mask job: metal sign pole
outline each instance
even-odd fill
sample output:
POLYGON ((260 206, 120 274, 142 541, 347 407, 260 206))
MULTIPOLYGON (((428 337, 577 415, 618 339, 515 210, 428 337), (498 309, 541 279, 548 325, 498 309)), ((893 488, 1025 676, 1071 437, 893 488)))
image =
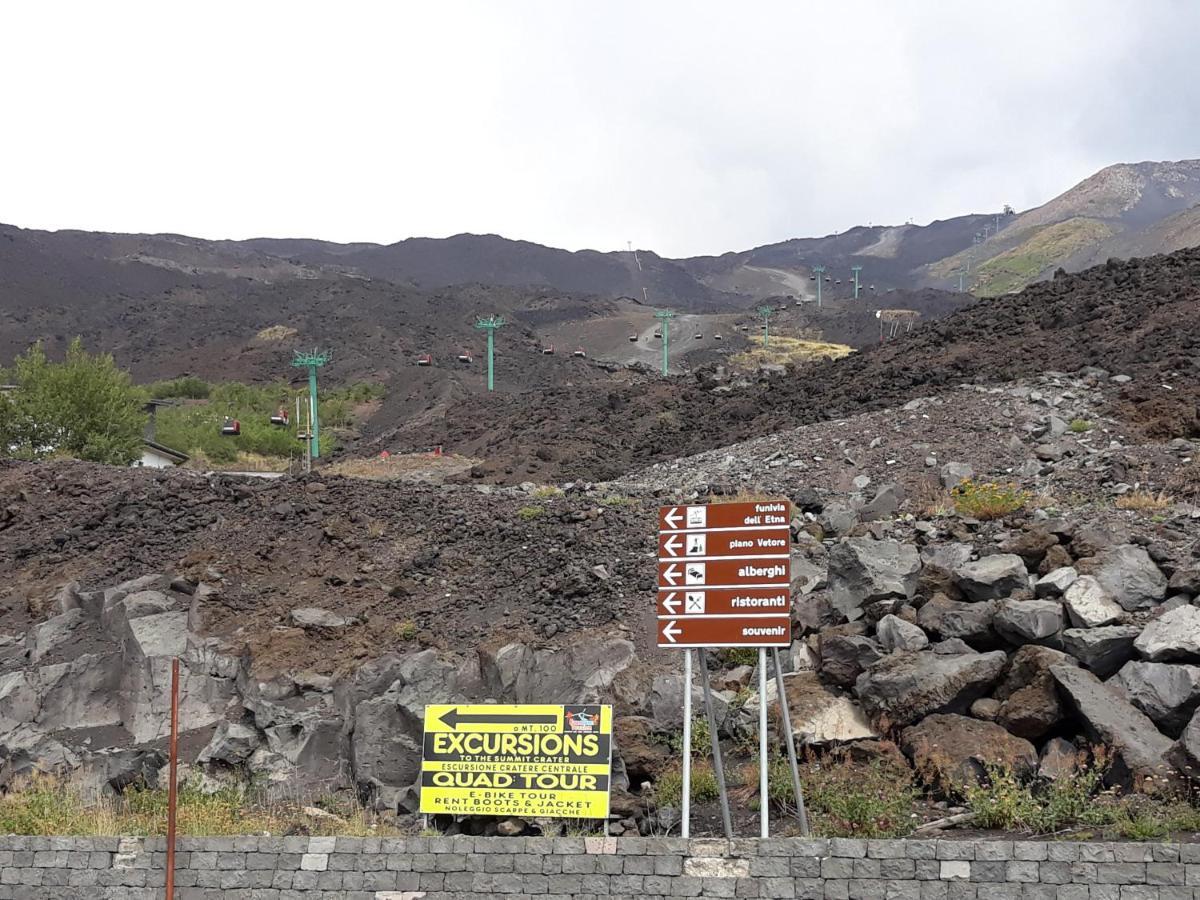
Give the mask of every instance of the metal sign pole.
POLYGON ((766 690, 767 680, 766 676, 767 652, 765 647, 759 649, 759 690, 760 708, 759 712, 760 812, 760 838, 769 838, 768 762, 767 757, 767 707, 766 690))
POLYGON ((733 839, 731 818, 717 724, 714 711, 709 676, 703 650, 698 648, 696 652, 698 665, 700 669, 703 692, 710 737, 714 768, 718 786, 724 831, 727 840, 733 839))
POLYGON ((685 650, 684 658, 683 745, 681 805, 681 837, 690 838, 690 813, 692 704, 691 700, 692 686, 692 659, 690 651, 685 650))
POLYGON ((790 710, 785 690, 778 647, 772 649, 777 692, 781 708, 783 728, 786 736, 786 742, 795 798, 797 806, 797 813, 802 835, 807 838, 810 832, 799 774, 794 735, 790 723, 790 710))

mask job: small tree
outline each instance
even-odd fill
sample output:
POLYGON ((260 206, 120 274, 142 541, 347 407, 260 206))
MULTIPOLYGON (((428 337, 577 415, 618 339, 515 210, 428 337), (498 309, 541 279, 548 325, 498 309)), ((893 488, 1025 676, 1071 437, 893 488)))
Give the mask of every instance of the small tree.
POLYGON ((89 461, 126 466, 138 457, 146 418, 142 393, 109 354, 90 355, 79 338, 74 339, 61 363, 49 362, 39 341, 15 361, 12 372, 16 387, 0 412, 0 449, 22 458, 37 459, 55 455, 66 455, 89 461))

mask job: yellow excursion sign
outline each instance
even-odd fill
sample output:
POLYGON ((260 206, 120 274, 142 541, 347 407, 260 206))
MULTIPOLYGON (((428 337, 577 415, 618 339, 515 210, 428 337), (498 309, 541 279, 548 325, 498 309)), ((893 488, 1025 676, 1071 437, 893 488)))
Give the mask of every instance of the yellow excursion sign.
POLYGON ((609 705, 428 705, 425 709, 420 812, 432 814, 479 814, 536 817, 606 818, 609 811, 609 790, 611 773, 612 711, 609 705))

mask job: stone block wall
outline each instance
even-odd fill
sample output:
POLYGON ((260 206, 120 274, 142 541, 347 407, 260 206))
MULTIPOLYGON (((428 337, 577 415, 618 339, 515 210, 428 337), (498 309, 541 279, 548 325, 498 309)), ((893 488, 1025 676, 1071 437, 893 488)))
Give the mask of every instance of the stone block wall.
MULTIPOLYGON (((588 900, 607 898, 650 900, 683 897, 755 898, 829 900, 1200 900, 1200 844, 1083 843, 1048 841, 783 839, 723 841, 644 838, 416 838, 249 837, 181 839, 177 856, 177 900, 471 900, 494 897, 588 900)), ((0 900, 158 900, 163 897, 165 842, 158 838, 60 838, 0 837, 0 900)))

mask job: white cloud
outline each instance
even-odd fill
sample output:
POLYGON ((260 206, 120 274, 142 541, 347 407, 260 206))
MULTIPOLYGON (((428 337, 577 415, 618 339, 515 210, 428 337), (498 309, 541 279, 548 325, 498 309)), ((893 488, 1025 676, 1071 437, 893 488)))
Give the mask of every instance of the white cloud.
POLYGON ((1037 0, 985 4, 937 2, 609 2, 542 0, 538 2, 374 3, 277 2, 9 4, 0 15, 0 79, 5 85, 0 153, 0 220, 31 227, 180 232, 209 237, 298 236, 390 242, 415 235, 491 232, 567 247, 622 248, 627 239, 670 255, 713 253, 870 222, 925 221, 966 212, 1040 203, 1102 166, 1116 161, 1194 156, 1197 138, 1190 61, 1200 7, 1171 0, 1037 0))

